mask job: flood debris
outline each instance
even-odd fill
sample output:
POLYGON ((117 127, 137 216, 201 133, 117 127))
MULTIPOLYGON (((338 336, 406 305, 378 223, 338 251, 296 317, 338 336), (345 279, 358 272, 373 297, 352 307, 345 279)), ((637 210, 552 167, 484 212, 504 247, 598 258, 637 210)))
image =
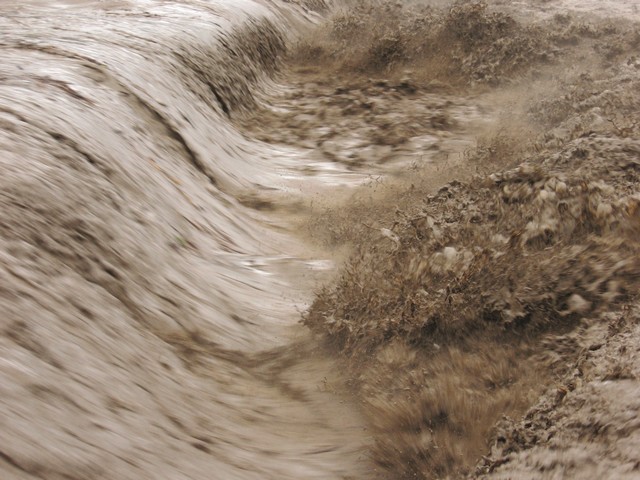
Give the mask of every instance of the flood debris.
MULTIPOLYGON (((302 322, 325 337, 342 354, 353 375, 353 388, 360 396, 376 437, 373 458, 396 478, 457 478, 473 473, 476 461, 489 451, 493 434, 493 450, 475 474, 511 478, 521 472, 561 471, 579 460, 568 456, 544 461, 560 443, 550 440, 537 448, 537 432, 529 442, 517 437, 533 430, 552 439, 551 421, 535 427, 515 420, 505 448, 504 427, 493 427, 503 415, 518 419, 548 386, 555 405, 567 398, 598 402, 597 381, 635 378, 624 361, 589 381, 552 386, 554 375, 568 375, 567 364, 574 364, 588 336, 612 315, 634 304, 640 281, 640 236, 638 184, 640 174, 638 132, 638 77, 629 40, 621 40, 616 54, 596 54, 601 66, 615 64, 607 70, 575 72, 529 100, 523 114, 541 133, 522 149, 503 149, 501 136, 466 153, 469 164, 495 170, 464 181, 453 181, 430 193, 416 188, 410 207, 381 218, 380 232, 353 239, 354 250, 337 280, 322 288, 302 322), (528 467, 529 448, 538 463, 528 467)), ((633 468, 616 464, 616 454, 604 454, 605 437, 592 436, 593 447, 606 463, 629 475, 633 468)), ((492 15, 489 31, 514 28, 510 19, 492 15)), ((580 48, 599 53, 590 36, 583 33, 580 48)), ((584 430, 570 428, 557 438, 578 439, 584 430)), ((622 27, 608 33, 619 40, 631 38, 622 27)), ((638 415, 637 404, 624 403, 629 415, 638 415)), ((571 419, 586 413, 564 409, 571 419)), ((571 472, 605 471, 592 465, 593 470, 576 468, 571 472)), ((467 6, 477 12, 485 12, 486 6, 467 6)), ((592 27, 606 37, 606 27, 592 27)), ((639 461, 633 454, 626 461, 639 461)), ((613 415, 613 407, 602 415, 613 415)))

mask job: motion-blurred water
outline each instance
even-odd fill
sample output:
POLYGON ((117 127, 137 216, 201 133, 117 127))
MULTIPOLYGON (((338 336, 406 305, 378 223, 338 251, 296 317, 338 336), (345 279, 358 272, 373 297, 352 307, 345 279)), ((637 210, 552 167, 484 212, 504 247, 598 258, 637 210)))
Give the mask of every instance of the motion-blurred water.
POLYGON ((339 377, 331 363, 309 347, 304 333, 298 330, 296 307, 308 293, 292 281, 312 264, 296 258, 296 242, 270 227, 271 220, 237 201, 242 192, 286 188, 283 173, 296 159, 248 139, 232 126, 229 118, 252 105, 265 88, 293 21, 304 23, 309 12, 295 4, 232 0, 38 1, 3 2, 0 9, 0 474, 3 479, 34 477, 52 479, 193 479, 338 478, 367 474, 362 423, 355 409, 342 401, 330 384, 339 377))

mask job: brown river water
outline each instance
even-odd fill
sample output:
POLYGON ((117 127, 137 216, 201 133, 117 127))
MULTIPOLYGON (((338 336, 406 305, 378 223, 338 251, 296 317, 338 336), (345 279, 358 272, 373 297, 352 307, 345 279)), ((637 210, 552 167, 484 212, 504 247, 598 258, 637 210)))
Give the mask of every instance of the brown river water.
POLYGON ((306 244, 294 230, 315 198, 339 198, 355 186, 428 162, 449 167, 494 114, 484 101, 458 98, 439 93, 403 99, 395 88, 370 86, 381 99, 377 126, 356 120, 342 123, 344 105, 363 104, 357 95, 317 83, 282 85, 274 74, 287 40, 322 19, 302 2, 283 0, 112 0, 65 1, 31 0, 0 3, 0 479, 326 479, 385 478, 369 455, 372 438, 357 402, 349 393, 341 366, 298 322, 318 283, 331 274, 336 256, 306 244), (401 149, 370 141, 376 130, 397 123, 413 134, 401 149), (334 128, 331 141, 322 142, 327 130, 316 114, 321 108, 334 128), (438 123, 443 117, 452 121, 446 128, 438 123))
POLYGON ((228 121, 235 111, 252 108, 255 92, 274 88, 267 78, 293 22, 302 25, 310 19, 303 9, 284 3, 139 0, 96 2, 4 2, 0 7, 0 353, 0 473, 1 478, 226 479, 346 478, 373 474, 366 453, 367 434, 356 407, 336 392, 340 377, 334 365, 309 342, 306 332, 296 323, 312 291, 299 280, 326 266, 319 260, 301 257, 297 241, 277 229, 274 220, 237 202, 237 194, 249 190, 288 190, 285 172, 301 159, 245 137, 228 121))

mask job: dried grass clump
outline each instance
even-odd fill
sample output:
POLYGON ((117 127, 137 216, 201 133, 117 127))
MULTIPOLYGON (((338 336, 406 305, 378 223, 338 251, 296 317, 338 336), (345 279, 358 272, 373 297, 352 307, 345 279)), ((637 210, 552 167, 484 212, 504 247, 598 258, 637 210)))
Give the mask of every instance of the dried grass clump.
POLYGON ((555 50, 547 43, 542 30, 522 25, 506 14, 491 12, 484 2, 460 2, 447 10, 423 6, 383 1, 379 2, 356 2, 350 9, 338 13, 328 23, 299 42, 292 52, 292 58, 300 63, 321 61, 342 73, 392 74, 406 68, 418 69, 425 80, 445 81, 450 84, 487 83, 497 84, 529 68, 539 62, 552 60, 555 50))
POLYGON ((531 400, 544 375, 530 359, 542 335, 572 328, 582 317, 593 316, 630 300, 640 285, 640 196, 637 187, 640 177, 640 140, 619 136, 613 128, 604 134, 576 138, 557 149, 554 142, 518 167, 469 183, 451 182, 434 194, 424 197, 424 206, 413 214, 396 213, 395 222, 360 244, 335 285, 322 290, 302 321, 311 328, 326 335, 351 362, 355 383, 375 432, 374 458, 397 478, 435 478, 464 474, 487 447, 488 431, 502 413, 520 412, 531 400))
POLYGON ((460 42, 460 45, 467 51, 471 51, 480 43, 484 44, 493 42, 495 39, 504 37, 514 32, 518 25, 514 19, 503 13, 498 12, 488 13, 486 3, 480 2, 478 3, 463 3, 453 6, 450 10, 446 18, 444 27, 451 36, 460 42))
POLYGON ((488 344, 483 347, 464 345, 437 348, 432 345, 428 355, 407 346, 401 342, 394 342, 382 348, 359 377, 364 404, 377 435, 372 457, 381 465, 393 472, 394 478, 440 478, 453 475, 461 475, 473 466, 474 460, 486 452, 487 445, 486 435, 502 414, 513 414, 526 408, 532 401, 530 384, 537 380, 534 369, 511 349, 488 344))
POLYGON ((394 338, 410 338, 412 343, 441 342, 468 336, 477 330, 537 331, 571 318, 574 313, 584 313, 602 308, 622 298, 639 279, 635 223, 629 215, 637 201, 628 182, 632 178, 639 181, 634 154, 640 150, 637 140, 611 145, 603 138, 575 141, 545 164, 538 157, 513 170, 491 176, 478 185, 451 183, 426 200, 422 212, 397 222, 370 245, 362 245, 346 267, 337 285, 321 292, 305 319, 305 323, 330 335, 349 352, 369 350, 394 338), (604 150, 610 161, 585 166, 590 153, 604 150), (589 306, 575 311, 576 302, 589 306), (620 181, 628 185, 624 190, 616 183, 620 181))

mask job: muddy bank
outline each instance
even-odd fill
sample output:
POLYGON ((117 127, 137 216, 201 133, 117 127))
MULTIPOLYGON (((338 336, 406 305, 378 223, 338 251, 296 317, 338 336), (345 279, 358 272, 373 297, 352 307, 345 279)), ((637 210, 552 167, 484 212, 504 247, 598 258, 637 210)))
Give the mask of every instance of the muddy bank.
POLYGON ((478 465, 474 478, 581 478, 592 477, 614 479, 630 479, 638 477, 638 389, 638 317, 634 307, 610 314, 588 322, 571 337, 565 339, 578 343, 579 353, 565 368, 567 373, 541 397, 522 419, 505 418, 495 426, 495 439, 490 452, 478 465))

